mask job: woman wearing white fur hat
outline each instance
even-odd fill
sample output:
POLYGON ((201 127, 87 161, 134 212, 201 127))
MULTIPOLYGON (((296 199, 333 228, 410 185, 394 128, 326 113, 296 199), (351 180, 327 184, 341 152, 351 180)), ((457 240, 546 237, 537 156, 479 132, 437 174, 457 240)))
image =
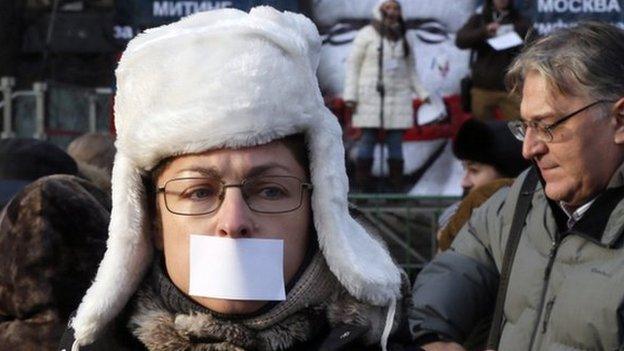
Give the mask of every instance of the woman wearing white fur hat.
POLYGON ((411 50, 402 16, 400 3, 396 0, 380 0, 373 11, 374 18, 371 24, 361 29, 356 36, 346 67, 345 87, 343 94, 347 107, 353 111, 353 127, 362 128, 362 134, 358 146, 355 178, 359 191, 371 191, 371 171, 374 149, 380 129, 386 130, 385 141, 388 146, 388 165, 390 182, 394 191, 402 192, 403 164, 402 141, 405 130, 413 127, 413 115, 412 100, 415 92, 420 99, 427 101, 429 94, 421 84, 416 71, 414 55, 411 50), (381 112, 380 80, 384 91, 383 114, 381 112))
POLYGON ((348 214, 346 177, 340 128, 334 116, 324 107, 315 76, 319 58, 320 39, 315 27, 306 17, 261 6, 248 13, 230 9, 199 13, 170 25, 148 30, 130 42, 116 70, 118 86, 116 101, 117 150, 112 177, 113 204, 107 251, 91 288, 87 292, 62 341, 63 350, 280 350, 385 348, 400 336, 405 286, 402 275, 385 248, 348 214))

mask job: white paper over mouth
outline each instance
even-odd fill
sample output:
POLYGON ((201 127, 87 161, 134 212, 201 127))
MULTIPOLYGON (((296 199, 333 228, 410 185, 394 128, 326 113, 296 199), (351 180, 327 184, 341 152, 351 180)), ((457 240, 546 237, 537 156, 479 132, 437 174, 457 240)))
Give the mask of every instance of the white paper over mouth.
POLYGON ((189 252, 190 264, 190 275, 189 294, 195 296, 234 300, 249 300, 280 301, 285 300, 285 288, 283 274, 283 240, 277 239, 236 239, 202 235, 190 235, 190 248, 189 252))

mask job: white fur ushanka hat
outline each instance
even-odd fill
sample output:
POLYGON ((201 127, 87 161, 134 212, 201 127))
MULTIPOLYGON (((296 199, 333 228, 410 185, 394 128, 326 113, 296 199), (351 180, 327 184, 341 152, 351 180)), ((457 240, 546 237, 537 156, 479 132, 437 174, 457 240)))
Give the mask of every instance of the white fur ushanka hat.
POLYGON ((400 273, 387 251, 349 215, 347 202, 348 182, 345 170, 341 128, 336 119, 324 105, 315 74, 319 61, 321 41, 314 24, 302 15, 279 12, 269 7, 256 7, 248 14, 239 10, 227 9, 198 13, 172 24, 148 30, 131 41, 123 54, 116 72, 118 87, 115 104, 115 121, 117 129, 117 149, 112 178, 112 210, 107 250, 93 284, 88 290, 72 322, 78 346, 92 343, 100 332, 124 307, 136 290, 152 260, 153 247, 146 223, 146 193, 141 179, 160 161, 169 156, 196 153, 219 148, 239 148, 263 144, 292 134, 304 133, 309 151, 311 179, 314 187, 311 198, 314 221, 320 248, 332 273, 355 298, 377 305, 388 305, 400 297, 400 273))

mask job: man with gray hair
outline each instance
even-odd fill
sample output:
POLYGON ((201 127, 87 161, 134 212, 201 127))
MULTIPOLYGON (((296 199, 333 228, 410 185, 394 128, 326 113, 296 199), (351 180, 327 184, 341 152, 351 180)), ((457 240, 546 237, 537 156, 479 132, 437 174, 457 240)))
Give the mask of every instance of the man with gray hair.
POLYGON ((624 165, 624 31, 608 24, 589 22, 574 27, 560 30, 535 42, 523 51, 507 73, 508 86, 521 96, 521 119, 508 124, 514 135, 523 142, 523 156, 534 163, 534 167, 520 175, 511 188, 502 189, 475 212, 454 241, 451 249, 438 256, 421 272, 414 286, 410 325, 416 343, 425 350, 465 350, 461 345, 479 322, 490 319, 492 323, 487 348, 498 350, 622 350, 624 340, 624 165))

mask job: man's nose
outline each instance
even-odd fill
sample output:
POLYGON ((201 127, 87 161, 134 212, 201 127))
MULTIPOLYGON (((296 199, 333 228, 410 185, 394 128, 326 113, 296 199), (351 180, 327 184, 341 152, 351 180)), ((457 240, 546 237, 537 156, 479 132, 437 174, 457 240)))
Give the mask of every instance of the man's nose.
POLYGON ((250 208, 246 203, 242 192, 240 188, 233 187, 225 188, 224 198, 216 214, 217 220, 216 235, 226 237, 236 238, 247 237, 252 234, 253 226, 254 226, 250 208))
POLYGON ((547 152, 547 147, 545 142, 541 140, 537 137, 537 132, 535 132, 533 128, 527 128, 523 142, 522 154, 525 159, 530 160, 547 152))

